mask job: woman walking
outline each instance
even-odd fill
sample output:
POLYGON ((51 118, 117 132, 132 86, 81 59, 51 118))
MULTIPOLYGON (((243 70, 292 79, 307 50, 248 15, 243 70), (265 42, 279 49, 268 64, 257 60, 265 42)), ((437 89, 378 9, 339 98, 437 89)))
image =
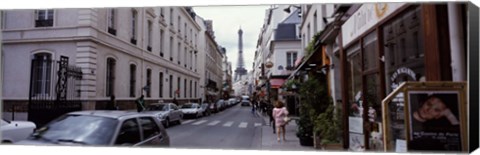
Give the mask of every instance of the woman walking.
POLYGON ((275 120, 275 124, 277 128, 277 141, 280 141, 280 134, 282 134, 284 143, 286 141, 285 136, 285 127, 286 123, 287 123, 285 119, 288 115, 288 112, 284 105, 281 101, 277 101, 275 105, 275 107, 272 112, 273 117, 274 115, 275 120))

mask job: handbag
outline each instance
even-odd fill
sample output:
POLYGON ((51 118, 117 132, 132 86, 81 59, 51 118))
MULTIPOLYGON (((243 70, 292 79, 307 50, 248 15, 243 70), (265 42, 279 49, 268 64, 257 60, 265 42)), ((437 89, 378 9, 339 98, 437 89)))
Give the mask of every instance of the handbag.
POLYGON ((291 119, 287 116, 285 116, 284 119, 284 121, 288 123, 291 119))

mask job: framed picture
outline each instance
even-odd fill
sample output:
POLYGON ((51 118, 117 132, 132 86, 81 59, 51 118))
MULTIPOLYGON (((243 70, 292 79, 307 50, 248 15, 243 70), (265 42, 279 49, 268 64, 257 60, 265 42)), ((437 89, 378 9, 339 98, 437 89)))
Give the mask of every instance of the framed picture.
POLYGON ((409 127, 410 131, 408 137, 409 137, 408 146, 409 150, 449 151, 461 151, 462 149, 461 132, 459 114, 459 104, 460 100, 458 91, 408 91, 409 105, 409 127))
POLYGON ((382 118, 384 150, 388 152, 390 151, 394 152, 398 150, 396 147, 401 146, 406 146, 407 152, 417 152, 421 151, 434 152, 464 152, 468 151, 467 116, 467 96, 466 91, 467 89, 466 82, 455 82, 444 81, 440 82, 404 82, 384 99, 382 103, 383 114, 382 118), (406 144, 396 144, 400 140, 406 144), (401 116, 402 111, 405 113, 401 116))

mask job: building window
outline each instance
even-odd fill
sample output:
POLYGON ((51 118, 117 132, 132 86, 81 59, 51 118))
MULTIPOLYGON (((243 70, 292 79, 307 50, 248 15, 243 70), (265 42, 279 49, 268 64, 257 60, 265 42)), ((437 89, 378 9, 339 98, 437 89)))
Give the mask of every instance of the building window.
POLYGON ((169 80, 169 97, 172 98, 173 97, 172 93, 173 95, 173 75, 170 75, 169 80))
POLYGON ((317 26, 318 28, 317 23, 317 13, 315 10, 314 17, 314 24, 313 22, 314 26, 313 27, 314 33, 317 33, 317 26))
POLYGON ((115 77, 115 70, 116 60, 112 58, 108 58, 107 60, 106 81, 106 96, 109 97, 113 95, 114 95, 115 77))
POLYGON ((53 9, 50 9, 46 10, 36 10, 35 13, 36 14, 35 17, 36 17, 35 22, 35 27, 52 27, 53 25, 54 10, 53 9))
POLYGON ((169 45, 170 43, 169 49, 170 47, 170 61, 173 61, 173 55, 174 45, 173 47, 174 44, 173 37, 170 37, 170 41, 169 45))
POLYGON ((115 19, 116 13, 115 14, 115 9, 109 9, 107 13, 108 15, 108 30, 107 28, 108 33, 113 34, 111 35, 116 35, 115 19))
POLYGON ((194 62, 195 66, 194 64, 195 72, 197 71, 197 64, 196 66, 197 62, 197 54, 195 54, 195 58, 194 62))
POLYGON ((163 19, 164 17, 164 12, 165 8, 160 8, 160 15, 163 19))
POLYGON ((192 80, 190 80, 190 87, 189 92, 190 96, 189 94, 190 98, 194 97, 192 95, 192 88, 193 90, 192 84, 192 80))
POLYGON ((188 97, 187 96, 187 79, 184 79, 184 98, 188 97))
POLYGON ((146 90, 145 88, 146 92, 146 96, 148 97, 151 97, 151 69, 147 69, 146 74, 147 74, 146 77, 146 90))
POLYGON ((51 70, 52 62, 52 58, 51 54, 47 53, 39 53, 34 55, 34 59, 32 62, 33 71, 32 75, 32 79, 33 85, 32 92, 34 96, 43 95, 47 96, 50 95, 51 89, 51 78, 52 74, 53 74, 51 70))
POLYGON ((136 66, 135 64, 131 64, 130 67, 130 94, 129 92, 130 96, 131 97, 135 97, 135 93, 136 79, 136 66))
POLYGON ((164 31, 162 28, 160 31, 160 37, 159 41, 160 43, 159 44, 160 48, 159 46, 160 52, 160 56, 163 57, 164 56, 163 51, 163 46, 164 40, 163 42, 164 38, 164 31))
POLYGON ((147 31, 148 29, 147 40, 147 50, 151 52, 152 50, 152 46, 151 48, 152 42, 152 21, 148 20, 147 24, 148 26, 147 31))
POLYGON ((287 52, 287 65, 286 63, 287 68, 285 69, 289 70, 293 69, 293 68, 295 64, 295 62, 297 58, 297 52, 287 52))
POLYGON ((159 75, 159 97, 162 98, 163 96, 163 81, 164 83, 163 79, 164 81, 163 76, 163 72, 160 72, 159 75))
POLYGON ((136 10, 132 10, 131 25, 131 43, 136 45, 137 41, 136 37, 137 33, 136 35, 137 23, 136 25, 137 19, 137 12, 136 10))
POLYGON ((190 29, 190 39, 189 37, 190 41, 190 44, 193 44, 192 37, 193 39, 193 31, 194 30, 190 29))
POLYGON ((184 26, 184 37, 186 43, 187 41, 187 23, 185 23, 184 26))
POLYGON ((189 57, 190 60, 189 61, 190 65, 189 63, 190 69, 191 71, 192 69, 193 64, 194 66, 193 59, 193 51, 190 51, 189 54, 190 54, 189 57))
POLYGON ((181 36, 181 18, 182 17, 178 16, 178 21, 177 19, 178 25, 177 23, 178 28, 178 32, 179 34, 177 35, 181 36))
POLYGON ((173 8, 170 8, 170 19, 169 17, 170 22, 170 26, 173 26, 173 8))
POLYGON ((184 67, 187 68, 188 60, 189 62, 188 58, 188 54, 187 51, 188 53, 187 48, 186 46, 184 49, 184 67))
POLYGON ((197 83, 195 80, 194 85, 194 96, 196 99, 197 95, 197 83))
POLYGON ((178 49, 177 47, 178 50, 177 55, 177 59, 179 66, 181 64, 180 60, 181 56, 181 48, 182 50, 181 46, 181 42, 178 42, 178 47, 177 45, 178 49))
POLYGON ((179 97, 180 97, 180 90, 181 80, 179 76, 177 79, 177 85, 176 96, 179 97))

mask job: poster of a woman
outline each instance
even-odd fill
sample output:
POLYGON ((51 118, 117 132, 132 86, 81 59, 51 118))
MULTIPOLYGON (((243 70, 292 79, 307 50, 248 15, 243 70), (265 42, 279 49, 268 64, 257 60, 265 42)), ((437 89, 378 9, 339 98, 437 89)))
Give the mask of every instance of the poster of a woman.
POLYGON ((429 151, 461 151, 462 147, 461 132, 459 117, 459 96, 458 92, 452 91, 410 91, 409 94, 410 130, 408 146, 408 150, 429 151))

